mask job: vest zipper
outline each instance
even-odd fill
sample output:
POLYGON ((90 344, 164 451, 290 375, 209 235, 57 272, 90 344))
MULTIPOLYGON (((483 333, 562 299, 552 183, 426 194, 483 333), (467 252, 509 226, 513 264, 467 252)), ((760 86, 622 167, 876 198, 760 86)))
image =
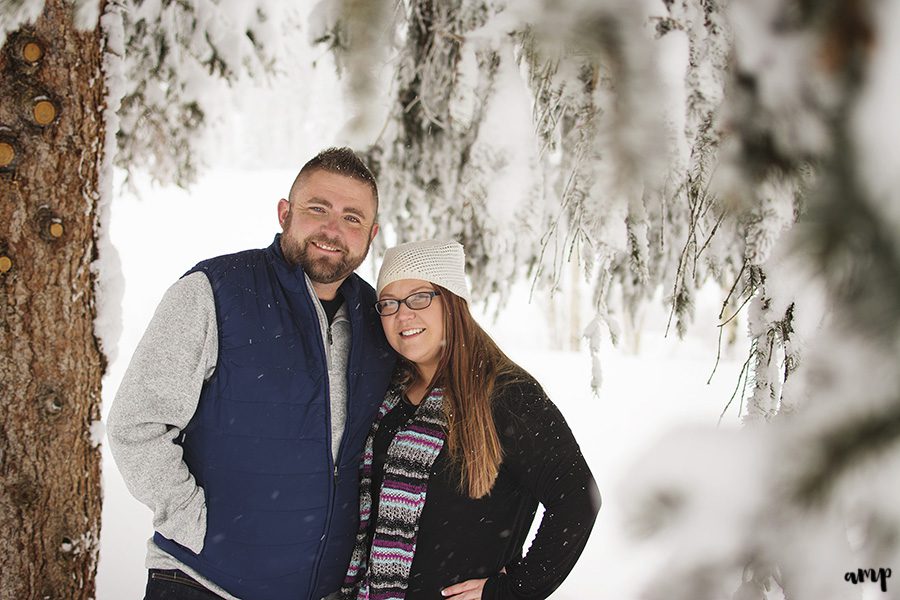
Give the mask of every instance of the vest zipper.
MULTIPOLYGON (((338 475, 338 462, 336 457, 332 460, 334 460, 333 471, 334 479, 332 483, 335 488, 336 488, 337 479, 338 475)), ((333 347, 332 323, 329 323, 327 329, 327 338, 329 347, 333 347)), ((329 358, 331 356, 331 352, 329 350, 328 354, 329 358)), ((329 402, 330 400, 330 390, 329 392, 329 402)), ((330 370, 330 364, 329 366, 329 372, 330 370)))
MULTIPOLYGON (((337 486, 338 460, 332 456, 331 447, 331 413, 330 400, 331 396, 330 383, 331 357, 331 348, 333 344, 333 340, 331 323, 327 323, 326 331, 327 347, 324 341, 322 347, 327 375, 325 388, 326 400, 329 404, 327 414, 327 439, 328 443, 327 454, 333 465, 332 487, 329 494, 323 537, 321 541, 325 541, 329 535, 334 507, 337 486)), ((313 594, 318 586, 321 564, 324 552, 324 544, 317 551, 312 573, 309 590, 309 594, 313 594)), ((321 305, 317 298, 313 302, 319 304, 318 308, 314 307, 318 316, 321 305)))

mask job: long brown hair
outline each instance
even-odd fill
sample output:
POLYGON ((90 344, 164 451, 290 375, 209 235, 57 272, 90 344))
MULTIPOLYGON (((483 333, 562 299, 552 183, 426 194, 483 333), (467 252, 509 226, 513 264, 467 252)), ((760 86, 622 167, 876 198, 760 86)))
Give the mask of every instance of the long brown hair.
MULTIPOLYGON (((522 369, 508 358, 472 317, 466 301, 441 286, 433 284, 440 293, 444 330, 444 345, 435 375, 428 387, 443 387, 446 400, 444 404, 448 425, 447 443, 450 456, 459 474, 459 491, 473 498, 481 498, 490 492, 496 479, 502 458, 502 450, 493 417, 491 400, 499 376, 517 372, 522 369)), ((401 384, 410 385, 419 378, 414 366, 403 359, 401 384)))

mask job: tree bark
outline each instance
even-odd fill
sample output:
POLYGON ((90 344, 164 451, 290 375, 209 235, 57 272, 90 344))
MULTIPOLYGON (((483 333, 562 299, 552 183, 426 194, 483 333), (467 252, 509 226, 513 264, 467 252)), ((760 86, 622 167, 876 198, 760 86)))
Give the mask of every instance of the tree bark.
POLYGON ((97 207, 105 134, 103 113, 106 90, 102 67, 103 40, 99 27, 86 33, 74 29, 71 1, 47 0, 43 14, 34 25, 10 35, 0 54, 0 350, 4 362, 0 370, 0 598, 88 599, 94 597, 101 508, 99 444, 92 437, 93 424, 100 421, 101 377, 107 365, 93 330, 95 314, 94 275, 90 267, 96 256, 97 207))

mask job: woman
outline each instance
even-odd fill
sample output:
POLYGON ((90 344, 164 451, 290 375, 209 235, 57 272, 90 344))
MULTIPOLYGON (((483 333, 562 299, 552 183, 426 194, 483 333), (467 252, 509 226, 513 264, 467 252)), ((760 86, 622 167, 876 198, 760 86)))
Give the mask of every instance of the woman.
POLYGON ((599 495, 589 469, 563 417, 532 377, 508 358, 470 316, 462 245, 431 240, 400 245, 386 252, 378 280, 376 305, 387 339, 402 358, 393 389, 388 392, 370 432, 362 464, 359 535, 342 593, 344 598, 430 600, 439 599, 546 599, 570 572, 583 549, 599 508, 599 495), (539 502, 546 507, 542 523, 525 557, 521 551, 539 502))

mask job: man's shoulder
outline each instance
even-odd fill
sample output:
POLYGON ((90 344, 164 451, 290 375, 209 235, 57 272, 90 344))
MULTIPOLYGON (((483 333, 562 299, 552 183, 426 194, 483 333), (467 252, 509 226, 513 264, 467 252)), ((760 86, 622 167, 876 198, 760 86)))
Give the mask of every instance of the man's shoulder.
POLYGON ((375 290, 370 284, 356 273, 354 271, 348 278, 346 282, 355 295, 359 298, 367 301, 371 300, 370 304, 374 304, 375 300, 375 290))
MULTIPOLYGON (((357 274, 353 273, 348 278, 342 287, 342 292, 347 303, 347 307, 351 314, 356 314, 366 324, 368 329, 375 331, 376 337, 383 338, 383 333, 381 325, 381 320, 374 307, 376 296, 374 288, 357 274)), ((382 340, 386 346, 386 340, 382 340)))
POLYGON ((209 277, 232 274, 238 274, 240 270, 252 267, 266 260, 266 249, 249 249, 242 251, 221 255, 203 260, 198 263, 184 274, 187 275, 198 271, 206 273, 209 277))

